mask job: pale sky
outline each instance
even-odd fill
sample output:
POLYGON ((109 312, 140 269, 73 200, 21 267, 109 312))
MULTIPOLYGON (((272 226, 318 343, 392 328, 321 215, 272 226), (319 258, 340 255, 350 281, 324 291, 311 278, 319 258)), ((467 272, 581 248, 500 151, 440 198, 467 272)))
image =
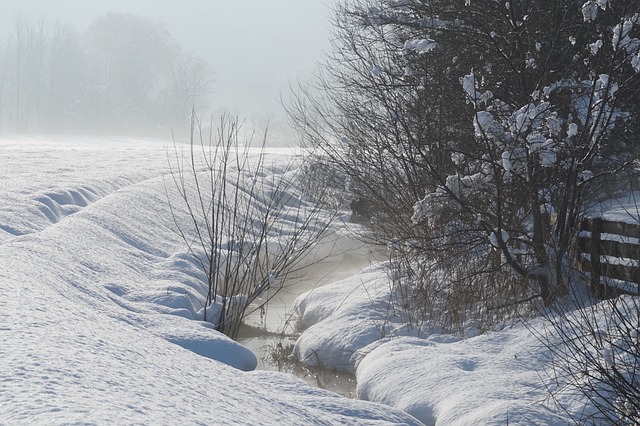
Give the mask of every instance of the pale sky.
POLYGON ((51 24, 57 20, 72 25, 81 31, 87 28, 92 20, 109 12, 128 12, 147 17, 153 21, 165 23, 173 38, 187 50, 192 50, 210 62, 215 72, 215 85, 212 106, 214 110, 226 109, 243 117, 276 118, 283 115, 278 100, 281 94, 288 95, 290 83, 295 83, 297 78, 308 79, 323 51, 329 50, 329 0, 70 0, 0 0, 0 33, 3 37, 12 29, 12 17, 15 10, 21 10, 34 18, 45 17, 51 24))

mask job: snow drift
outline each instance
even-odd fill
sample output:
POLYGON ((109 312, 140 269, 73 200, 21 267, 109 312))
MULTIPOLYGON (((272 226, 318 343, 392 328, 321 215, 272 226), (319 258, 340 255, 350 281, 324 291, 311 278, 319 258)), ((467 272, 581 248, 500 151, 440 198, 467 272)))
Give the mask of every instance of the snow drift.
POLYGON ((3 164, 0 215, 0 332, 3 338, 0 347, 0 424, 41 423, 155 424, 168 422, 218 424, 417 424, 416 420, 401 412, 384 406, 340 398, 336 394, 312 388, 292 376, 260 372, 244 373, 255 366, 255 357, 246 349, 213 330, 211 325, 194 319, 201 300, 199 272, 185 255, 178 236, 172 231, 162 174, 167 172, 165 144, 130 140, 92 141, 0 140, 0 155, 3 164))

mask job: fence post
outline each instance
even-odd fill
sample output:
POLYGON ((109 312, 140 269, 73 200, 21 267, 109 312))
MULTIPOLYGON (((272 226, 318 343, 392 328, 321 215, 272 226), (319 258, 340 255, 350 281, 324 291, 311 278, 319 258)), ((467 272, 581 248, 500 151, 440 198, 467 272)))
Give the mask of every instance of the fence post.
POLYGON ((600 260, 601 252, 601 242, 602 218, 593 218, 591 221, 591 252, 590 256, 591 264, 591 282, 592 292, 598 299, 601 295, 600 277, 601 275, 601 264, 600 260))

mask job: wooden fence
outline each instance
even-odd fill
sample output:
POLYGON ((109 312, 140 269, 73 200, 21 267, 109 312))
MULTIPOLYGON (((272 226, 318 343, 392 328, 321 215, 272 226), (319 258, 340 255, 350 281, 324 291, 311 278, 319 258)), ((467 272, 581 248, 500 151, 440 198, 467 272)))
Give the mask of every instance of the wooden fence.
POLYGON ((605 298, 623 294, 640 295, 640 225, 609 221, 599 218, 585 218, 582 222, 580 235, 578 239, 578 257, 582 270, 590 273, 592 290, 597 296, 605 298), (607 279, 601 280, 603 276, 614 280, 607 279), (589 236, 584 231, 591 232, 589 236))

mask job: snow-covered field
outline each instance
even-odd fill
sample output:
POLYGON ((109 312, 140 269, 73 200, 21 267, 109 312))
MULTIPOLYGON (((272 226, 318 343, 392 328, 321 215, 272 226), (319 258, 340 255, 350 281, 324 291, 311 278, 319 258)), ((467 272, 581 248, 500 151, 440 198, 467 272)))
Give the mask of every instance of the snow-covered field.
MULTIPOLYGON (((0 424, 280 424, 419 424, 413 417, 384 405, 342 398, 330 392, 315 389, 293 376, 268 372, 245 372, 254 368, 256 360, 252 353, 211 329, 210 325, 196 320, 201 304, 201 274, 185 254, 180 238, 172 231, 163 175, 168 172, 166 142, 122 139, 111 140, 61 139, 0 139, 0 424)), ((281 153, 270 156, 274 162, 281 153)))
MULTIPOLYGON (((390 307, 391 287, 385 270, 377 263, 346 279, 317 288, 299 297, 296 303, 304 331, 296 343, 295 354, 309 364, 321 364, 357 375, 357 401, 315 388, 290 375, 254 370, 257 359, 250 351, 213 330, 202 318, 203 276, 186 252, 180 237, 173 230, 167 196, 173 195, 166 152, 174 147, 162 141, 123 139, 57 139, 0 139, 0 424, 298 424, 403 424, 472 425, 535 424, 564 425, 571 422, 550 403, 547 386, 551 376, 547 350, 530 332, 531 326, 544 333, 544 321, 536 320, 527 326, 516 324, 466 339, 436 334, 417 336, 390 307)), ((565 408, 576 414, 586 409, 583 398, 560 393, 565 408)), ((282 162, 287 155, 280 149, 267 153, 266 164, 282 162)), ((636 203, 618 201, 619 210, 625 214, 636 203)), ((612 205, 606 211, 618 217, 612 205)))

